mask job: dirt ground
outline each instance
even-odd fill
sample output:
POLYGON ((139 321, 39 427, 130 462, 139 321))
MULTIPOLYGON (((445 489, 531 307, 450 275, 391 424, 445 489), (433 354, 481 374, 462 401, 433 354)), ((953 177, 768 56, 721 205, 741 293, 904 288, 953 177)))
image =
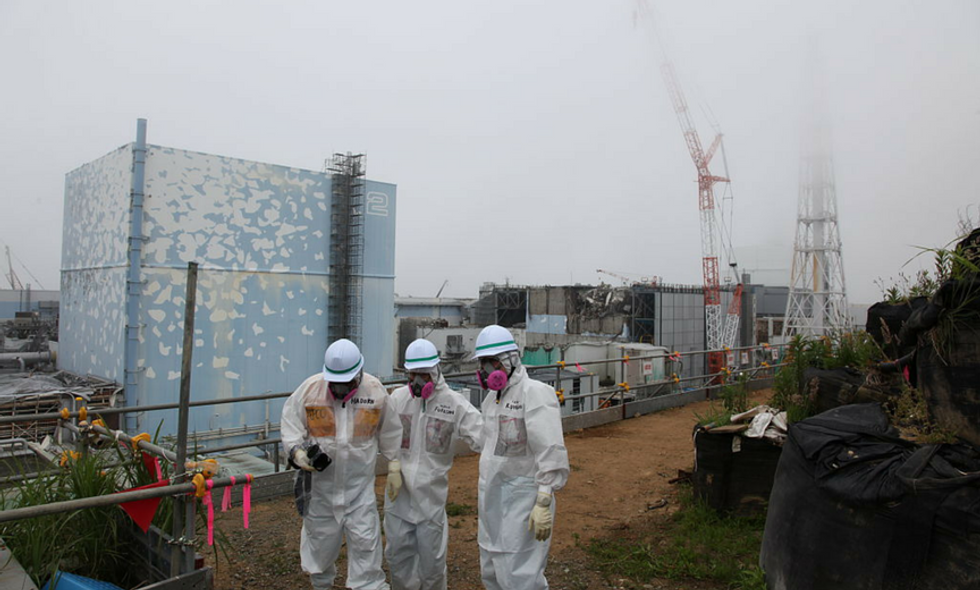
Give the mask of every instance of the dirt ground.
MULTIPOLYGON (((693 466, 692 430, 696 420, 695 415, 708 413, 708 402, 701 402, 600 427, 567 433, 565 439, 570 458, 571 474, 566 488, 556 493, 557 511, 549 562, 546 574, 552 589, 633 588, 631 582, 615 577, 607 578, 590 568, 589 556, 582 548, 592 539, 602 539, 658 529, 658 524, 677 509, 677 486, 669 483, 681 470, 690 471, 693 466)), ((253 505, 250 530, 243 530, 239 510, 223 514, 217 525, 229 540, 229 559, 208 557, 209 564, 216 565, 215 590, 277 590, 309 588, 308 577, 300 570, 298 548, 301 523, 290 497, 283 497, 253 505)), ((449 503, 458 505, 465 514, 449 517, 448 584, 450 589, 473 590, 481 589, 476 515, 477 497, 478 455, 458 456, 450 473, 449 503)), ((656 580, 639 588, 666 590, 721 588, 707 583, 656 580)), ((338 569, 337 588, 342 588, 347 567, 342 554, 338 569)), ((751 397, 756 404, 768 399, 769 391, 759 391, 751 397)), ((375 484, 379 499, 383 490, 383 477, 375 484)))

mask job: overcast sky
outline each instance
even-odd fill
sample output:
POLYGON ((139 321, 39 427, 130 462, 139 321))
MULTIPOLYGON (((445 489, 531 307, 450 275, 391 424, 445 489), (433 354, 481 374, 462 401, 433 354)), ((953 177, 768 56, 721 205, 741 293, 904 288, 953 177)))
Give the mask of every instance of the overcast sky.
MULTIPOLYGON (((397 293, 432 297, 448 278, 444 296, 473 297, 482 281, 540 284, 595 283, 598 267, 633 276, 660 275, 667 282, 701 284, 701 258, 696 176, 658 68, 662 59, 645 25, 633 22, 634 0, 342 2, 0 2, 0 239, 47 289, 59 285, 64 173, 134 139, 137 117, 147 117, 149 143, 317 170, 335 150, 367 153, 369 178, 398 184, 397 293)), ((960 212, 980 216, 980 3, 975 0, 859 1, 807 3, 772 0, 670 0, 653 3, 687 96, 696 113, 711 112, 723 132, 732 185, 735 245, 740 264, 768 283, 786 283, 796 221, 803 65, 809 38, 819 36, 833 127, 839 217, 849 300, 869 304, 881 296, 876 281, 931 265, 925 256, 902 268, 923 247, 940 247, 954 238, 960 212)), ((705 145, 715 133, 705 117, 696 120, 705 145)), ((15 261, 23 281, 34 282, 15 261)))

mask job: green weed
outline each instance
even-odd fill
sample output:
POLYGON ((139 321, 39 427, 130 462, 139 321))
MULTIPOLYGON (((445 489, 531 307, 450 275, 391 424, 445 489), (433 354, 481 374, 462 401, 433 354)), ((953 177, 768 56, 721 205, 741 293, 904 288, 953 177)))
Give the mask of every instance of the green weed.
POLYGON ((465 504, 457 504, 449 501, 446 506, 446 510, 447 516, 453 517, 456 516, 465 516, 474 514, 475 510, 472 506, 465 504))
POLYGON ((721 390, 719 397, 722 401, 725 410, 732 414, 742 413, 748 409, 748 398, 749 394, 748 385, 750 378, 748 373, 743 372, 738 376, 737 380, 733 383, 725 385, 721 390))
POLYGON ((629 578, 641 584, 657 578, 677 580, 691 579, 720 582, 739 590, 760 590, 765 588, 764 577, 757 564, 764 524, 764 517, 746 519, 719 515, 715 510, 693 499, 691 492, 687 490, 682 499, 682 507, 670 520, 662 533, 662 539, 649 539, 639 542, 625 538, 593 539, 585 546, 595 566, 605 574, 629 578))
POLYGON ((810 417, 813 411, 809 393, 805 388, 805 373, 808 368, 835 369, 847 367, 859 370, 867 370, 874 362, 884 357, 879 346, 867 332, 857 332, 836 334, 832 337, 806 338, 797 335, 792 339, 781 360, 784 365, 777 370, 774 380, 774 393, 769 404, 787 411, 787 418, 790 423, 810 417))

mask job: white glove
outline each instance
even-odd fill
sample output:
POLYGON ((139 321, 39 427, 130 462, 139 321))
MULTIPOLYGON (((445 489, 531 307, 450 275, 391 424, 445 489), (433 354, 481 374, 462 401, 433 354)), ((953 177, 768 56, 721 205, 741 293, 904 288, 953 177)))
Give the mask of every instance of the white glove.
POLYGON ((550 507, 552 500, 551 495, 540 491, 537 494, 536 502, 530 514, 528 525, 529 532, 533 529, 536 540, 541 541, 547 540, 551 533, 553 524, 553 519, 550 507))
POLYGON ((310 463, 307 455, 304 449, 297 447, 292 451, 292 461, 296 466, 305 471, 313 472, 315 470, 310 463))
POLYGON ((400 464, 399 460, 391 460, 388 465, 388 473, 386 481, 386 492, 389 498, 392 502, 396 500, 402 486, 402 477, 400 471, 400 464))

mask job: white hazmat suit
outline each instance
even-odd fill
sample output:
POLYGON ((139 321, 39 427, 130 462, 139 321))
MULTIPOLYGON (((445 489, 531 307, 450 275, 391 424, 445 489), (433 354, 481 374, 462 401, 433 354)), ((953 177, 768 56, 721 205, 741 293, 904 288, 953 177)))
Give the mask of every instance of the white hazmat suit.
MULTIPOLYGON (((559 403, 554 389, 546 384, 530 379, 524 367, 515 361, 506 386, 500 393, 489 391, 481 404, 484 423, 483 448, 480 459, 478 540, 480 548, 483 583, 488 590, 528 590, 549 588, 544 575, 550 543, 550 518, 546 540, 536 540, 534 531, 529 529, 529 518, 540 496, 551 497, 552 493, 565 485, 569 472, 569 462, 563 438, 559 403)), ((551 500, 549 508, 553 519, 556 504, 551 500)))
POLYGON ((300 550, 302 570, 309 573, 314 590, 326 590, 332 587, 336 572, 336 562, 345 536, 348 547, 348 572, 346 585, 355 590, 384 590, 388 588, 382 568, 382 550, 375 487, 375 470, 378 451, 390 460, 396 459, 401 437, 401 425, 397 414, 393 412, 388 394, 378 379, 363 372, 356 391, 346 402, 330 394, 323 374, 317 374, 306 379, 285 402, 281 422, 282 441, 287 453, 304 444, 316 443, 333 461, 323 472, 300 471, 297 476, 311 479, 311 489, 303 520, 300 550))
POLYGON ((409 386, 400 387, 392 393, 391 402, 402 423, 401 449, 399 453, 403 486, 395 501, 386 496, 384 524, 386 540, 385 552, 394 590, 445 590, 447 583, 446 561, 448 532, 445 508, 448 492, 448 473, 453 463, 456 441, 460 439, 476 452, 481 448, 482 420, 480 413, 462 395, 448 388, 442 375, 438 373, 433 394, 427 399, 413 396, 409 386))

